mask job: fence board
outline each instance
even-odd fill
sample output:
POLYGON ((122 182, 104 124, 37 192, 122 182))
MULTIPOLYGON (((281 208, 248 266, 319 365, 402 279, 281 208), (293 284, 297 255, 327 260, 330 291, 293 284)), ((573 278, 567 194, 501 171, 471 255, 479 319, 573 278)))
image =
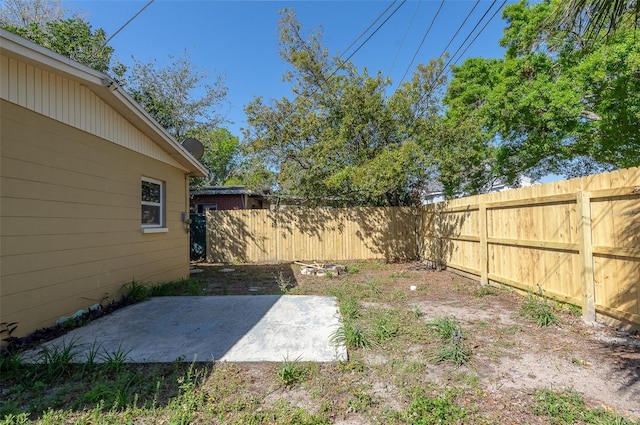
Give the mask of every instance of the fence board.
POLYGON ((422 220, 425 238, 439 238, 440 241, 424 241, 420 248, 424 258, 434 260, 436 252, 428 247, 443 245, 438 251, 442 257, 437 259, 449 267, 477 275, 481 282, 483 274, 479 261, 486 251, 488 276, 490 280, 532 291, 542 288, 547 294, 585 306, 585 317, 592 318, 598 313, 640 326, 640 247, 640 168, 631 168, 613 172, 515 190, 457 199, 425 209, 423 214, 436 216, 430 220, 422 220), (444 222, 450 227, 445 235, 435 229, 444 222), (487 237, 483 238, 479 230, 479 224, 487 224, 487 237), (486 218, 481 218, 478 212, 486 209, 486 218))
POLYGON ((422 258, 438 266, 442 265, 477 275, 480 281, 499 282, 526 290, 537 291, 540 287, 547 295, 585 306, 585 317, 592 318, 594 312, 640 327, 640 197, 640 168, 631 168, 618 171, 521 189, 457 199, 417 209, 406 208, 294 209, 274 212, 263 210, 215 211, 207 214, 207 260, 217 262, 260 262, 305 260, 338 261, 365 259, 381 259, 388 260, 422 258))
POLYGON ((381 208, 321 209, 286 209, 277 211, 259 210, 211 211, 207 212, 207 260, 213 262, 268 262, 306 260, 331 261, 341 260, 374 259, 394 260, 418 258, 418 246, 416 221, 417 211, 410 208, 381 208))

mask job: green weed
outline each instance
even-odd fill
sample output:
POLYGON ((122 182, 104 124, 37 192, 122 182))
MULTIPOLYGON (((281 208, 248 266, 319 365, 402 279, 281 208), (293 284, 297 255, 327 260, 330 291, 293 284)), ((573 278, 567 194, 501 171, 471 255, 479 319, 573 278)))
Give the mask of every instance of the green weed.
POLYGON ((640 425, 640 421, 632 421, 602 408, 590 409, 586 407, 582 396, 578 393, 570 391, 564 392, 558 392, 546 389, 536 391, 535 396, 536 403, 534 410, 537 415, 543 416, 547 416, 552 424, 565 425, 580 423, 604 425, 640 425))
POLYGON ((351 396, 347 403, 348 407, 347 411, 350 412, 361 413, 365 412, 376 404, 375 400, 368 392, 366 387, 360 386, 352 391, 351 396))
POLYGON ((432 328, 437 335, 442 339, 452 339, 456 335, 461 334, 461 329, 455 317, 450 317, 436 316, 431 320, 426 323, 428 327, 432 328))
POLYGON ((42 353, 37 360, 37 363, 43 367, 43 374, 42 378, 50 382, 55 380, 61 377, 68 372, 73 362, 76 355, 76 339, 71 339, 68 343, 64 340, 61 346, 54 345, 50 347, 44 345, 42 353))
POLYGON ((333 295, 337 298, 340 311, 342 315, 345 320, 354 320, 360 317, 360 302, 359 298, 352 294, 344 291, 335 291, 333 295))
POLYGON ((277 274, 276 275, 275 280, 281 293, 285 294, 289 292, 289 290, 296 286, 295 285, 295 284, 289 277, 285 276, 284 272, 282 270, 278 270, 277 274))
POLYGON ((131 351, 130 349, 126 350, 122 348, 122 342, 115 351, 111 352, 104 351, 104 353, 100 356, 106 367, 116 373, 120 372, 124 367, 131 351))
POLYGON ((475 290, 474 293, 477 297, 492 296, 497 295, 498 292, 497 289, 487 284, 486 284, 475 290))
POLYGON ((125 299, 131 303, 135 303, 143 301, 150 297, 150 290, 148 286, 140 282, 134 280, 124 286, 125 294, 125 299))
POLYGON ((346 270, 348 274, 356 274, 360 272, 360 269, 357 264, 350 264, 346 265, 346 270))
POLYGON ((0 419, 0 425, 18 425, 27 424, 31 423, 28 413, 21 413, 17 414, 10 414, 4 415, 4 417, 0 419))
POLYGON ((431 361, 437 363, 447 361, 459 366, 469 361, 471 357, 472 353, 471 349, 467 347, 465 343, 461 340, 452 340, 445 343, 438 348, 435 354, 431 357, 431 361))
POLYGON ((527 299, 522 303, 520 313, 524 317, 534 321, 539 327, 549 326, 558 322, 558 318, 553 309, 547 302, 546 298, 541 295, 534 295, 533 293, 529 293, 527 299))
POLYGON ((353 320, 345 319, 341 324, 330 336, 329 341, 332 346, 339 346, 343 345, 349 348, 366 349, 372 346, 372 342, 365 331, 353 320))
POLYGON ((286 386, 290 386, 296 383, 303 381, 305 378, 306 372, 300 361, 300 355, 297 359, 290 360, 287 355, 283 360, 283 361, 278 368, 276 373, 281 382, 286 386))
POLYGON ((11 373, 15 373, 19 371, 23 364, 22 359, 18 352, 8 351, 0 354, 0 374, 11 373))
POLYGON ((438 395, 433 396, 423 389, 416 389, 412 395, 412 400, 410 406, 405 413, 406 421, 411 424, 418 425, 445 424, 455 424, 464 423, 463 419, 467 416, 468 413, 465 408, 456 405, 455 400, 455 394, 448 390, 438 395))
POLYGON ((401 327, 399 317, 393 311, 377 310, 374 314, 372 320, 372 328, 371 333, 374 338, 379 342, 395 337, 400 334, 401 327))
POLYGON ((469 361, 471 357, 472 353, 471 349, 465 344, 465 338, 460 326, 454 317, 449 318, 445 317, 436 317, 426 324, 432 328, 439 337, 442 343, 435 353, 431 358, 431 361, 436 362, 449 361, 459 366, 469 361))

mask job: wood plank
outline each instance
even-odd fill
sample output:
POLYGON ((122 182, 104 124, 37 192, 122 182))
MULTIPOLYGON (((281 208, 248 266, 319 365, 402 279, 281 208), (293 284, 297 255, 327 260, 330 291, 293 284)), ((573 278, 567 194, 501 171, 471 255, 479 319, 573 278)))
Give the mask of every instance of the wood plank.
POLYGON ((619 248, 600 246, 593 246, 593 255, 604 255, 621 257, 625 257, 635 259, 640 259, 640 248, 619 248))
POLYGON ((480 204, 479 209, 479 254, 480 282, 483 286, 488 284, 488 255, 487 232, 487 210, 485 204, 480 204))
MULTIPOLYGON (((527 292, 531 292, 538 293, 538 288, 528 285, 522 283, 505 277, 493 274, 489 274, 489 280, 508 285, 527 292)), ((575 298, 559 293, 549 290, 544 290, 543 295, 556 299, 560 301, 576 305, 580 305, 580 299, 575 298)))
POLYGON ((589 193, 593 193, 591 199, 596 199, 614 197, 621 197, 635 195, 640 196, 640 184, 635 186, 630 186, 608 189, 597 190, 589 193))
POLYGON ((487 242, 491 244, 531 248, 535 248, 557 250, 564 251, 579 252, 579 244, 545 241, 527 240, 500 238, 488 238, 487 242))
POLYGON ((590 193, 582 191, 577 193, 577 205, 579 245, 580 279, 582 287, 582 314, 583 320, 590 322, 594 322, 596 318, 594 305, 595 297, 593 256, 592 235, 592 229, 590 193))
MULTIPOLYGON (((508 208, 522 206, 528 206, 561 203, 575 202, 575 193, 568 193, 566 194, 553 195, 526 199, 515 199, 511 200, 487 203, 487 208, 489 209, 508 208)), ((512 191, 504 191, 508 193, 512 191)))
POLYGON ((640 315, 619 310, 602 305, 596 303, 595 310, 600 313, 604 314, 610 317, 616 318, 620 320, 624 320, 636 324, 640 324, 640 315))

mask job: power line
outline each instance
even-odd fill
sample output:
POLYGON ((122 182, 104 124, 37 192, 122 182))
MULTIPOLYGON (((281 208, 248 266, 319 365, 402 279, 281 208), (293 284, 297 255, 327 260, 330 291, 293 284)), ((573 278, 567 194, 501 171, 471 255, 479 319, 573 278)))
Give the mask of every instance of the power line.
POLYGON ((348 47, 344 50, 340 56, 341 58, 348 51, 378 22, 391 8, 397 1, 398 0, 393 0, 385 10, 366 28, 348 47))
MULTIPOLYGON (((458 53, 464 44, 469 38, 473 33, 478 26, 493 7, 497 0, 494 0, 474 27, 456 51, 449 59, 434 79, 433 84, 430 88, 430 91, 433 91, 438 80, 446 70, 449 65, 453 59, 458 53)), ((497 14, 504 6, 508 0, 504 0, 502 4, 497 8, 493 14, 480 30, 475 36, 473 40, 469 43, 460 56, 454 63, 452 66, 456 64, 457 62, 464 54, 468 49, 484 30, 497 14)), ((438 58, 439 60, 442 56, 438 58)))
POLYGON ((454 57, 455 57, 462 48, 464 45, 484 19, 493 7, 496 4, 497 0, 493 0, 493 1, 473 28, 469 33, 462 43, 460 45, 456 51, 449 59, 447 63, 444 67, 443 69, 447 69, 446 68, 454 57))
MULTIPOLYGON (((403 0, 381 24, 366 38, 350 56, 345 59, 343 63, 346 63, 374 36, 389 20, 390 18, 394 16, 397 12, 406 2, 406 0, 403 0)), ((343 67, 341 63, 336 69, 332 75, 336 73, 336 72, 343 67)))
POLYGON ((507 0, 504 0, 500 7, 498 8, 484 25, 474 38, 467 46, 453 64, 454 67, 457 63, 464 55, 468 49, 476 40, 479 36, 498 13, 504 6, 507 2, 507 0))
POLYGON ((112 39, 122 30, 134 20, 138 16, 149 6, 155 1, 151 0, 143 7, 124 24, 107 39, 102 47, 105 45, 112 39))
POLYGON ((399 87, 402 82, 406 76, 409 70, 413 64, 427 37, 437 18, 444 4, 444 0, 442 0, 438 9, 424 35, 420 43, 413 56, 411 61, 407 67, 398 85, 399 87))
POLYGON ((407 25, 407 30, 406 30, 402 40, 389 70, 388 75, 390 75, 396 63, 401 50, 406 40, 407 36, 419 9, 421 4, 422 4, 422 0, 421 0, 417 2, 416 7, 408 26, 407 25))
POLYGON ((454 35, 453 36, 449 41, 438 58, 442 58, 453 41, 464 26, 469 18, 480 2, 480 0, 477 0, 474 6, 473 7, 469 12, 462 23, 458 28, 454 35))

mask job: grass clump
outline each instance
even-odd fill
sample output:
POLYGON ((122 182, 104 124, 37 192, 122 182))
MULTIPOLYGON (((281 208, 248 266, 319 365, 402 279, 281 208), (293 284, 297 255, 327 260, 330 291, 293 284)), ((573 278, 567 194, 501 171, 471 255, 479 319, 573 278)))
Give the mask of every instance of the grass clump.
POLYGON ((286 294, 293 288, 295 287, 295 283, 293 282, 291 278, 287 277, 282 270, 278 270, 278 271, 275 277, 275 280, 281 293, 286 294))
POLYGON ((427 323, 427 324, 441 340, 441 344, 431 359, 435 363, 447 361, 459 366, 469 361, 472 353, 470 348, 465 344, 465 337, 457 320, 453 317, 436 317, 427 323))
POLYGON ((533 321, 540 327, 544 327, 552 325, 558 322, 558 318, 553 309, 548 303, 546 298, 542 294, 538 295, 529 292, 527 299, 522 303, 520 313, 524 317, 533 321))
POLYGON ((307 372, 300 361, 300 356, 295 359, 291 360, 288 356, 283 359, 283 361, 278 368, 276 373, 281 382, 286 386, 290 386, 295 384, 304 380, 307 372))
POLYGON ((497 289, 487 284, 485 284, 479 288, 474 291, 474 293, 477 297, 494 296, 498 293, 497 289))
POLYGON ((395 337, 399 335, 401 330, 401 327, 399 315, 394 311, 378 310, 374 314, 372 320, 372 327, 371 334, 379 343, 395 337))
POLYGON ((547 389, 542 389, 535 392, 535 398, 536 404, 533 411, 538 415, 543 416, 547 416, 552 424, 565 425, 582 423, 587 424, 610 425, 640 425, 640 421, 633 421, 622 417, 603 408, 590 409, 586 407, 583 397, 579 393, 571 391, 565 392, 558 392, 547 389))
POLYGON ((357 324, 355 320, 349 319, 345 319, 329 337, 329 342, 332 346, 336 347, 344 345, 348 348, 359 349, 366 349, 372 346, 372 342, 367 333, 362 327, 357 324))
POLYGON ((466 408, 456 405, 455 394, 452 390, 447 390, 437 395, 432 395, 423 388, 414 390, 410 407, 404 412, 405 420, 409 423, 416 425, 445 424, 455 424, 464 423, 464 419, 468 414, 466 408))
POLYGON ((199 279, 188 278, 179 280, 158 283, 150 285, 140 282, 134 280, 125 286, 125 299, 130 303, 136 303, 147 300, 152 297, 189 295, 194 296, 201 295, 206 292, 206 283, 199 279))

